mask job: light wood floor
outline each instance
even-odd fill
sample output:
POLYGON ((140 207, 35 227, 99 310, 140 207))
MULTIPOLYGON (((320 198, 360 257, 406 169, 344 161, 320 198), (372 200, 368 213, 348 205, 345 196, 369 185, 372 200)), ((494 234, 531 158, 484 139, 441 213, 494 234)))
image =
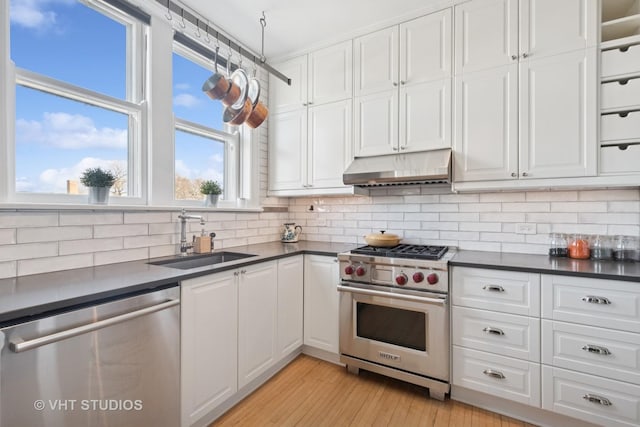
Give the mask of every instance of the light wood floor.
POLYGON ((345 368, 307 356, 301 355, 269 381, 211 425, 217 427, 230 426, 407 426, 501 427, 532 427, 532 425, 461 403, 449 400, 442 402, 428 398, 426 389, 372 373, 361 370, 359 376, 348 374, 345 368))

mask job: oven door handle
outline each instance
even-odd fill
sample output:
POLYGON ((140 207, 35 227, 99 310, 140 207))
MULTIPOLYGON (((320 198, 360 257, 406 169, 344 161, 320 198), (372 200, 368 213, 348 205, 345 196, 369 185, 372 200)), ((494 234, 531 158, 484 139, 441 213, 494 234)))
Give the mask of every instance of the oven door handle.
POLYGON ((414 302, 436 304, 445 306, 447 303, 447 297, 445 296, 433 298, 416 296, 397 293, 392 293, 367 289, 357 288, 346 286, 338 285, 338 291, 343 292, 388 298, 395 298, 414 302))

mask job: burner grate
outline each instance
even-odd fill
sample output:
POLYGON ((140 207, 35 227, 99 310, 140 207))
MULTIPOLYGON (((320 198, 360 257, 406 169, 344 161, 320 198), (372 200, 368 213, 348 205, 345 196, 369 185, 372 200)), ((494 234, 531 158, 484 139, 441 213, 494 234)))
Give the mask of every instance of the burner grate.
POLYGON ((393 258, 408 258, 415 259, 438 260, 447 252, 448 248, 445 246, 419 245, 405 244, 401 244, 393 247, 379 247, 365 246, 352 250, 351 253, 378 256, 383 256, 393 258))

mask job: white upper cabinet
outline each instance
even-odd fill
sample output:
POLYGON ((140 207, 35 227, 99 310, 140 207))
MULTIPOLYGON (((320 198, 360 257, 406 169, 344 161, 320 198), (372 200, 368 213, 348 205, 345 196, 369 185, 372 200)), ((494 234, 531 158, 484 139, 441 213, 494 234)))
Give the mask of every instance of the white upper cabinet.
POLYGON ((476 0, 457 6, 455 14, 456 26, 456 74, 465 73, 504 65, 517 60, 550 56, 556 54, 595 46, 597 38, 597 2, 592 0, 570 0, 565 1, 547 0, 476 0))
POLYGON ((355 39, 354 44, 355 77, 354 156, 362 157, 451 147, 451 33, 452 13, 450 8, 355 39))
POLYGON ((307 136, 307 108, 272 113, 269 119, 269 125, 268 129, 269 137, 269 170, 269 188, 282 190, 303 188, 306 182, 307 136))
POLYGON ((451 34, 452 28, 451 9, 447 9, 399 25, 400 37, 400 63, 399 68, 401 85, 408 85, 423 82, 448 78, 452 75, 451 64, 452 47, 451 34))
POLYGON ((455 24, 456 28, 455 49, 456 74, 460 74, 509 64, 518 59, 518 0, 476 0, 456 6, 455 11, 455 24))
POLYGON ((517 75, 517 63, 493 69, 456 76, 456 118, 454 146, 454 181, 472 181, 510 179, 518 177, 518 130, 517 97, 518 88, 517 75))
POLYGON ((317 105, 351 98, 353 94, 353 76, 352 43, 349 39, 349 41, 316 51, 309 54, 308 59, 308 106, 317 105))
POLYGON ((521 64, 520 81, 520 139, 519 161, 520 177, 528 179, 555 177, 569 177, 595 175, 597 163, 597 144, 596 121, 592 118, 597 117, 596 104, 596 53, 594 49, 576 51, 566 54, 536 59, 521 64))
POLYGON ((398 86, 398 27, 394 26, 377 32, 360 37, 354 40, 355 97, 362 96, 392 89, 398 86))
POLYGON ((285 82, 271 75, 269 79, 269 108, 272 113, 284 111, 288 111, 306 106, 308 85, 307 80, 307 56, 305 55, 279 64, 275 67, 291 80, 291 85, 287 85, 285 82))

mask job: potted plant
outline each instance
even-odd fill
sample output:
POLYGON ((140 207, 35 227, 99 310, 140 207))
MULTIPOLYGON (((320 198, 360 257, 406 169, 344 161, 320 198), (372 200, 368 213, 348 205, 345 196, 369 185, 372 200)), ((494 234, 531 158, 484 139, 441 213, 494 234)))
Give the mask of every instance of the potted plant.
POLYGON ((87 168, 82 174, 80 178, 81 183, 89 189, 89 203, 94 204, 107 204, 109 195, 110 189, 116 180, 116 176, 109 170, 104 170, 99 167, 95 168, 87 168))
POLYGON ((200 185, 200 192, 205 195, 205 206, 216 206, 218 199, 219 195, 222 194, 222 189, 217 181, 209 180, 204 180, 200 185))

